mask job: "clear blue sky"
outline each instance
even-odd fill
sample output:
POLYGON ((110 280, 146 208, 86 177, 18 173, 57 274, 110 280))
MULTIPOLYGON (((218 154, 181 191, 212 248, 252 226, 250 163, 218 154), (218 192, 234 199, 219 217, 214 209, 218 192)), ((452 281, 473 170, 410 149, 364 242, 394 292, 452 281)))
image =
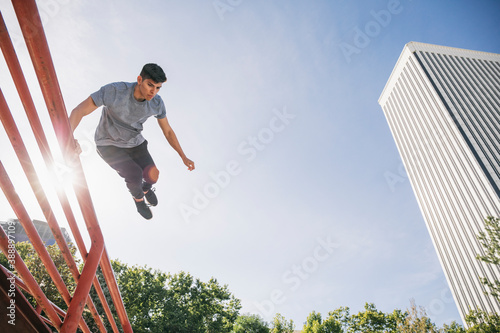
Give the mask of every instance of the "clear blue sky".
MULTIPOLYGON (((167 106, 167 116, 187 154, 196 164, 196 170, 190 173, 167 143, 153 118, 146 123, 144 133, 161 174, 156 193, 160 202, 151 221, 141 219, 122 181, 96 154, 91 141, 99 116, 99 110, 83 120, 75 135, 85 149, 81 157, 110 256, 131 264, 146 265, 167 272, 187 271, 205 281, 214 276, 242 300, 243 312, 257 313, 269 321, 277 311, 296 322, 298 329, 312 310, 323 314, 344 305, 354 313, 362 309, 365 302, 373 302, 382 312, 408 308, 413 297, 438 325, 460 319, 386 121, 377 100, 405 44, 414 41, 500 53, 500 1, 437 1, 395 0, 278 1, 250 0, 191 1, 43 0, 38 1, 68 112, 107 82, 135 80, 144 62, 156 62, 164 68, 169 79, 160 93, 167 106)), ((51 128, 9 0, 0 0, 0 9, 8 25, 45 124, 51 128)), ((1 158, 34 219, 45 220, 22 176, 4 131, 0 130, 1 158)), ((35 145, 2 57, 0 83, 31 150, 35 145)), ((0 198, 0 220, 15 217, 2 194, 0 198)), ((55 201, 54 206, 61 225, 66 224, 55 201)))

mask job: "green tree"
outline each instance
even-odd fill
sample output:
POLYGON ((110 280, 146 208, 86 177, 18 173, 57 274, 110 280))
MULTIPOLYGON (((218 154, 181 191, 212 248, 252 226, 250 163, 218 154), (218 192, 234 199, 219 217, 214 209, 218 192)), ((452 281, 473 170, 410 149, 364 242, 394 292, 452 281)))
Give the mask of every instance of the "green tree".
MULTIPOLYGON (((31 243, 27 242, 20 242, 15 244, 16 250, 39 285, 47 298, 62 309, 67 309, 67 305, 57 289, 53 281, 31 243)), ((67 265, 57 244, 46 246, 48 252, 59 272, 70 294, 72 295, 76 287, 76 283, 67 265)), ((76 248, 73 243, 69 243, 68 246, 78 266, 81 260, 76 257, 76 248)), ((4 254, 0 252, 0 264, 9 269, 11 268, 4 254)), ((27 298, 34 307, 36 307, 35 298, 28 294, 25 294, 27 298)), ((19 276, 17 272, 14 269, 13 273, 19 276)))
MULTIPOLYGON (((112 261, 112 265, 123 300, 134 332, 163 333, 173 332, 178 333, 220 333, 231 332, 241 307, 239 299, 235 298, 226 286, 220 286, 214 277, 206 283, 194 278, 189 274, 182 272, 172 275, 146 267, 129 266, 119 261, 112 261)), ((47 297, 62 309, 67 309, 66 305, 30 242, 16 243, 16 248, 19 254, 47 297)), ((57 245, 46 247, 71 294, 75 291, 76 284, 65 262, 57 245)), ((114 306, 100 270, 98 270, 97 275, 116 322, 119 323, 114 306)), ((99 313, 104 314, 103 308, 93 287, 90 294, 99 313)), ((97 332, 98 328, 87 309, 84 316, 92 332, 97 332)), ((6 267, 10 268, 6 257, 0 253, 0 263, 6 267)), ((112 330, 107 318, 102 316, 108 331, 112 330)), ((76 248, 73 244, 69 244, 70 249, 75 258, 76 248)), ((27 295, 31 303, 36 307, 35 299, 27 295)), ((76 257, 75 261, 79 264, 80 260, 76 257)))
POLYGON ((364 309, 366 310, 358 313, 359 314, 352 315, 350 327, 353 332, 364 332, 368 333, 375 332, 383 332, 388 331, 392 332, 394 328, 388 328, 387 325, 388 322, 385 313, 378 311, 373 303, 366 303, 364 309))
MULTIPOLYGON (((477 259, 491 265, 500 265, 500 218, 489 216, 484 221, 485 231, 480 232, 477 237, 484 250, 485 255, 476 255, 477 259)), ((500 315, 495 313, 487 313, 481 310, 471 310, 465 319, 469 327, 468 332, 483 332, 487 333, 494 332, 500 332, 500 315)), ((500 281, 497 280, 493 281, 488 280, 487 278, 481 277, 480 281, 489 288, 490 292, 486 293, 489 294, 498 300, 500 299, 500 281)))
POLYGON ((444 324, 442 329, 438 332, 449 333, 466 333, 466 330, 461 325, 454 321, 452 321, 450 325, 444 324))
POLYGON ((500 332, 500 316, 497 314, 491 314, 480 310, 475 310, 477 311, 472 311, 467 315, 465 319, 469 326, 468 333, 496 333, 500 332))
POLYGON ((328 313, 328 317, 325 319, 324 326, 330 328, 331 332, 345 332, 350 328, 351 318, 350 311, 349 307, 341 307, 328 313))
POLYGON ((335 320, 330 317, 329 317, 325 319, 322 325, 323 333, 339 333, 343 332, 341 323, 335 320))
MULTIPOLYGON (((60 294, 53 281, 34 248, 32 244, 27 241, 14 244, 19 255, 22 259, 47 298, 60 308, 66 310, 67 306, 64 300, 60 294)), ((53 261, 71 296, 76 288, 76 283, 70 270, 67 265, 61 252, 57 244, 46 246, 46 249, 53 261)), ((0 252, 0 264, 12 271, 15 275, 20 276, 17 272, 8 262, 4 254, 0 252)), ((84 313, 84 317, 90 328, 97 326, 89 311, 86 309, 84 313)), ((76 257, 76 248, 73 243, 69 243, 68 246, 73 257, 77 265, 81 263, 80 259, 76 257)), ((35 298, 24 291, 22 292, 35 309, 37 305, 35 298)))
POLYGON ((207 282, 203 282, 184 272, 172 275, 160 272, 147 267, 129 266, 118 261, 111 261, 117 280, 134 332, 153 332, 164 333, 168 332, 183 333, 218 333, 231 332, 241 307, 240 300, 234 297, 226 285, 222 286, 213 278, 207 282))
POLYGON ((272 324, 272 325, 270 333, 293 333, 295 326, 292 320, 287 321, 285 317, 278 313, 277 313, 274 318, 272 324))
POLYGON ((302 332, 307 333, 324 333, 322 318, 321 314, 314 311, 312 312, 311 312, 307 318, 302 332))
POLYGON ((313 312, 309 315, 304 326, 303 333, 402 333, 406 332, 410 333, 465 333, 463 327, 454 322, 449 326, 445 325, 442 329, 438 329, 426 315, 424 308, 418 308, 412 300, 410 310, 403 312, 397 309, 390 313, 385 313, 377 310, 374 304, 370 303, 365 304, 364 311, 351 315, 348 307, 341 307, 333 311, 329 312, 328 317, 322 321, 320 313, 313 312))
POLYGON ((307 318, 307 319, 302 332, 307 333, 339 333, 343 332, 342 328, 342 324, 338 317, 330 312, 328 317, 323 321, 321 314, 313 311, 307 318))
POLYGON ((415 304, 414 300, 411 300, 411 306, 408 312, 405 313, 404 316, 397 321, 397 332, 405 333, 424 332, 433 333, 437 333, 438 331, 436 327, 428 317, 427 317, 425 309, 423 307, 419 307, 415 304))
MULTIPOLYGON (((100 267, 98 267, 96 274, 107 303, 113 316, 114 323, 119 323, 119 319, 117 315, 116 310, 107 285, 100 267)), ((97 311, 100 314, 104 324, 108 332, 112 332, 113 331, 103 307, 101 302, 93 285, 92 286, 90 292, 90 296, 93 301, 97 311)), ((83 315, 85 320, 87 323, 91 332, 99 332, 99 328, 95 322, 92 318, 90 311, 85 311, 83 315)), ((116 324, 120 328, 120 324, 116 324)))
MULTIPOLYGON (((485 231, 480 232, 477 237, 484 250, 485 255, 478 255, 475 257, 479 260, 492 265, 500 265, 500 219, 490 216, 485 219, 485 231)), ((489 294, 499 299, 500 293, 500 281, 496 280, 494 281, 490 281, 486 278, 479 278, 483 284, 489 287, 490 291, 489 294)))
POLYGON ((248 315, 240 315, 236 320, 233 327, 233 333, 269 333, 270 331, 268 325, 260 316, 256 315, 246 314, 248 315))

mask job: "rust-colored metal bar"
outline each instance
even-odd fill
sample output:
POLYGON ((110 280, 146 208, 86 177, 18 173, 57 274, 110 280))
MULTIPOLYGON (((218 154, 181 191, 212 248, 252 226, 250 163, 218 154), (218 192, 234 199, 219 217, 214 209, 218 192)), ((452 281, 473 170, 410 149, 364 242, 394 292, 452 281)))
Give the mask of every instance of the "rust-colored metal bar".
MULTIPOLYGON (((51 152, 28 87, 25 79, 6 26, 0 12, 0 46, 14 82, 22 102, 40 150, 47 168, 55 180, 56 177, 54 167, 54 160, 51 152)), ((82 258, 86 258, 88 254, 68 199, 64 191, 58 185, 57 194, 62 207, 82 258)), ((106 300, 102 289, 96 276, 93 281, 93 284, 114 332, 118 333, 119 331, 106 300)), ((90 310, 101 332, 106 332, 105 328, 101 318, 97 312, 90 297, 87 302, 90 310)), ((78 271, 74 272, 79 275, 78 271)))
MULTIPOLYGON (((44 37, 43 29, 39 17, 35 2, 27 1, 12 1, 35 69, 50 116, 64 156, 70 156, 71 149, 68 145, 70 137, 66 127, 61 125, 61 118, 64 108, 58 83, 54 82, 55 72, 50 55, 47 44, 37 42, 44 37), (46 53, 50 56, 46 59, 50 65, 41 60, 46 53)), ((83 191, 79 188, 75 188, 76 195, 84 216, 91 239, 92 245, 84 266, 85 275, 81 275, 73 298, 69 305, 68 311, 60 332, 76 332, 79 320, 82 316, 85 304, 88 298, 91 285, 96 273, 98 262, 95 258, 100 259, 104 247, 104 243, 95 216, 88 191, 83 191), (93 260, 88 260, 91 253, 93 260)), ((78 169, 79 179, 84 178, 83 170, 79 164, 81 170, 78 169)), ((65 241, 60 244, 61 252, 65 255, 65 241)), ((47 219, 53 220, 53 215, 46 215, 47 219)), ((33 187, 32 180, 29 181, 33 187)))
MULTIPOLYGON (((13 265, 21 277, 28 287, 31 293, 35 298, 37 302, 43 309, 46 314, 52 322, 52 324, 58 331, 61 329, 62 323, 56 312, 47 298, 29 271, 24 262, 13 246, 9 247, 10 240, 4 230, 0 227, 0 248, 3 252, 14 256, 13 265)), ((0 178, 3 178, 6 174, 2 163, 0 161, 0 178)))
MULTIPOLYGON (((57 289, 68 306, 71 304, 71 297, 65 284, 49 254, 32 221, 15 191, 12 191, 13 187, 7 175, 3 176, 0 182, 2 188, 10 204, 17 216, 33 246, 47 270, 57 289)), ((4 127, 25 172, 47 219, 53 218, 53 213, 48 205, 48 201, 39 182, 38 178, 27 151, 10 111, 0 88, 0 119, 4 127)), ((51 229, 53 229, 55 225, 61 234, 64 244, 67 246, 57 223, 55 220, 51 220, 52 224, 51 229)), ((74 261, 72 256, 68 267, 72 261, 78 275, 78 270, 74 261)), ((84 331, 90 332, 87 327, 85 331, 86 323, 81 326, 84 331)), ((69 248, 66 250, 71 254, 69 248)), ((76 280, 78 283, 78 276, 76 280)))
POLYGON ((102 248, 92 247, 90 251, 82 271, 81 277, 74 294, 73 299, 68 309, 62 328, 61 332, 75 332, 77 328, 77 324, 82 315, 86 300, 89 296, 90 289, 93 279, 96 275, 96 271, 102 254, 102 248))
MULTIPOLYGON (((24 108, 43 158, 49 172, 51 172, 54 179, 56 178, 54 170, 54 160, 52 155, 37 112, 31 95, 14 48, 1 12, 0 13, 0 46, 8 67, 24 108)), ((59 185, 57 189, 57 194, 69 225, 75 238, 75 241, 81 253, 86 255, 86 251, 85 246, 67 197, 59 185)))
MULTIPOLYGON (((102 306, 106 314, 106 315, 114 333, 119 333, 119 329, 118 328, 115 320, 110 308, 106 299, 102 288, 96 274, 94 278, 94 284, 93 282, 94 288, 95 288, 102 306)), ((104 246, 104 250, 103 253, 104 253, 106 249, 104 246)))
MULTIPOLYGON (((17 286, 18 287, 22 289, 28 293, 31 294, 30 290, 29 289, 26 285, 20 278, 15 275, 12 276, 15 278, 15 282, 17 286)), ((39 314, 41 319, 50 325, 52 325, 52 322, 48 319, 43 316, 40 315, 43 310, 41 306, 38 303, 35 311, 39 314)), ((50 302, 56 313, 63 318, 64 318, 66 314, 67 313, 55 304, 51 302, 50 302)), ((13 274, 8 270, 4 267, 4 266, 0 265, 0 269, 2 269, 3 270, 5 274, 13 274)), ((23 297, 25 296, 21 294, 22 298, 23 297)))
POLYGON ((127 315, 117 283, 106 248, 105 248, 102 255, 101 264, 101 268, 111 296, 114 303, 116 311, 121 323, 124 333, 133 333, 133 331, 127 315))
MULTIPOLYGON (((14 275, 14 277, 16 281, 16 285, 20 288, 31 294, 30 290, 29 289, 23 281, 18 277, 14 275)), ((51 302, 50 302, 57 314, 63 318, 66 316, 66 312, 53 303, 51 302)), ((41 314, 42 310, 43 310, 41 306, 37 303, 37 308, 35 309, 38 314, 41 314)), ((44 316, 40 316, 45 322, 51 325, 53 325, 51 321, 45 317, 44 316)), ((4 270, 4 272, 11 273, 6 268, 1 265, 0 264, 0 269, 4 270)))
MULTIPOLYGON (((14 276, 17 286, 25 291, 30 294, 31 294, 29 289, 24 282, 20 278, 15 275, 14 276)), ((59 315, 64 318, 65 314, 65 311, 60 308, 55 304, 49 300, 52 306, 58 315, 59 315)), ((43 310, 39 304, 37 304, 35 311, 40 314, 43 310)), ((3 269, 4 271, 11 272, 1 265, 0 264, 0 269, 3 269)), ((50 323, 50 322, 51 321, 46 318, 43 319, 47 321, 50 323)))
MULTIPOLYGON (((80 276, 75 262, 59 227, 42 188, 16 125, 9 110, 2 92, 0 88, 0 118, 8 135, 33 190, 47 219, 56 239, 60 238, 59 247, 65 246, 72 259, 65 258, 69 268, 72 272, 76 282, 78 283, 80 276)), ((22 203, 15 192, 5 192, 6 195, 35 249, 50 275, 59 292, 68 306, 70 306, 72 299, 65 284, 57 270, 56 266, 50 257, 28 214, 22 205, 22 203)), ((90 332, 87 327, 86 323, 82 320, 81 325, 83 332, 90 332)), ((4 185, 7 179, 2 179, 2 190, 4 185)), ((94 310, 99 319, 96 309, 94 310)))
MULTIPOLYGON (((51 258, 30 218, 19 197, 15 191, 13 185, 10 180, 2 165, 2 169, 0 175, 0 186, 23 227, 33 246, 54 283, 58 291, 68 306, 71 304, 71 297, 66 286, 55 265, 51 258)), ((7 124, 3 121, 5 117, 3 105, 5 101, 0 89, 0 113, 2 122, 6 128, 7 124)), ((80 326, 84 332, 90 332, 83 318, 80 321, 80 326)))
POLYGON ((16 154, 27 177, 44 215, 55 238, 67 263, 69 268, 78 270, 70 251, 65 241, 59 226, 56 220, 47 198, 44 192, 25 146, 22 140, 19 132, 10 112, 0 88, 0 112, 1 120, 13 147, 16 154))
MULTIPOLYGON (((0 294, 7 296, 10 301, 14 301, 13 305, 15 306, 16 310, 14 317, 16 320, 18 316, 17 311, 19 308, 20 312, 19 317, 21 317, 28 321, 32 329, 39 333, 51 333, 52 331, 45 323, 46 318, 42 317, 39 313, 37 313, 33 307, 21 291, 20 286, 16 284, 17 278, 12 272, 8 270, 2 265, 0 265, 0 287, 1 289, 0 294), (12 290, 15 293, 13 298, 11 294, 12 290), (16 283, 14 288, 12 285, 16 283)), ((13 329, 17 323, 14 322, 13 329)))
MULTIPOLYGON (((69 124, 68 117, 44 32, 39 14, 34 0, 12 0, 13 5, 37 75, 42 92, 59 144, 68 164, 74 164, 74 169, 79 182, 74 184, 75 193, 81 209, 92 243, 89 256, 102 257, 106 260, 101 259, 101 266, 118 314, 123 330, 127 333, 132 331, 111 266, 108 256, 103 254, 104 250, 104 240, 97 219, 81 164, 74 151, 74 141, 69 124)), ((67 315, 74 317, 81 316, 82 310, 80 297, 87 297, 91 286, 82 278, 78 285, 83 282, 86 290, 86 296, 83 291, 72 299, 79 305, 70 308, 67 315)), ((93 266, 95 262, 87 260, 85 265, 93 266)))

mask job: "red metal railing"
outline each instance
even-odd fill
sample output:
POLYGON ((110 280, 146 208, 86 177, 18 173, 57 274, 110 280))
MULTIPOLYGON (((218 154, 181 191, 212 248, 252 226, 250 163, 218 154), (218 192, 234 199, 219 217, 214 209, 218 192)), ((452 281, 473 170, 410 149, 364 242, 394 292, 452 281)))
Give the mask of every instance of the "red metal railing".
MULTIPOLYGON (((91 240, 90 252, 87 251, 66 194, 60 187, 56 192, 78 248, 85 264, 80 274, 34 168, 3 94, 0 89, 0 116, 2 123, 56 241, 77 285, 72 297, 69 292, 44 246, 17 194, 0 160, 0 184, 4 193, 22 225, 35 249, 68 307, 62 321, 57 314, 53 304, 46 298, 19 256, 15 257, 16 269, 29 290, 54 327, 60 332, 75 332, 78 326, 85 332, 90 332, 82 317, 85 305, 89 308, 101 332, 106 332, 100 316, 89 296, 91 285, 95 287, 101 303, 114 332, 119 331, 96 275, 96 271, 99 263, 124 333, 132 331, 105 247, 103 238, 92 202, 81 163, 74 152, 74 141, 71 131, 66 110, 35 0, 12 0, 13 4, 39 83, 59 145, 67 164, 71 165, 76 180, 73 185, 75 194, 91 240)), ((0 44, 3 54, 29 120, 31 127, 47 168, 51 174, 55 177, 54 160, 25 79, 6 26, 0 12, 0 44)), ((7 254, 8 239, 2 229, 0 233, 0 248, 7 254)))

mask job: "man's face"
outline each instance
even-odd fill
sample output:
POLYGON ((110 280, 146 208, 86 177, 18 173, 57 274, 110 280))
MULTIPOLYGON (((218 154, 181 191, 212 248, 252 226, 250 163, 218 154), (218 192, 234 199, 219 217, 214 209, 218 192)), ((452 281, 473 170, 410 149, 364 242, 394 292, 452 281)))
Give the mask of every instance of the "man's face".
POLYGON ((136 97, 143 98, 148 101, 150 100, 156 95, 162 86, 162 83, 157 83, 150 79, 143 80, 141 76, 139 76, 138 79, 139 96, 136 97))

